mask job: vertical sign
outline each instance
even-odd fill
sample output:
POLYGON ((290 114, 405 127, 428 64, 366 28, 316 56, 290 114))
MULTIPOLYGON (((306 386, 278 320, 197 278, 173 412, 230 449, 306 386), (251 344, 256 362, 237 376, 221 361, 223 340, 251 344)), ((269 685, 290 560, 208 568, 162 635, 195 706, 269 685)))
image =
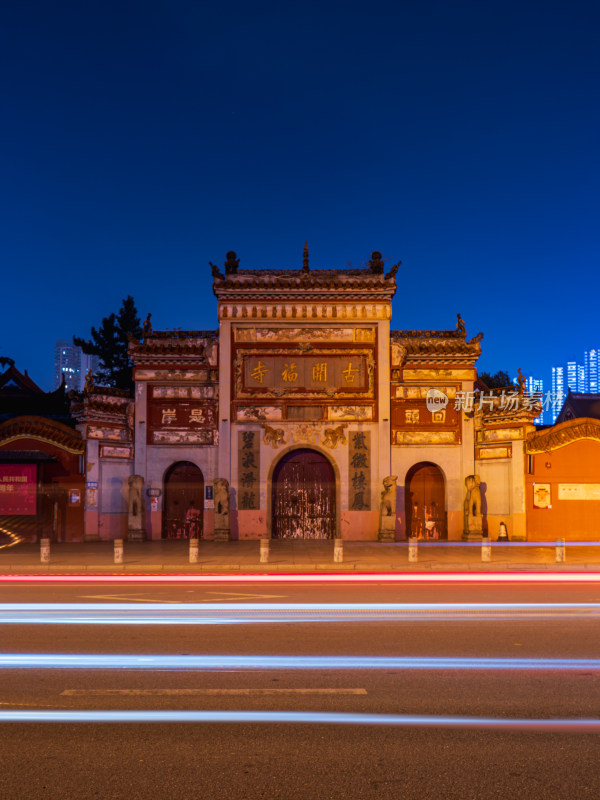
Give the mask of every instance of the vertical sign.
POLYGON ((251 510, 260 508, 260 434, 255 431, 239 431, 238 436, 238 510, 251 510))
POLYGON ((9 515, 37 515, 37 465, 0 465, 0 514, 9 515))
POLYGON ((358 431, 349 433, 349 464, 348 468, 349 504, 349 510, 371 510, 371 461, 370 432, 358 431))

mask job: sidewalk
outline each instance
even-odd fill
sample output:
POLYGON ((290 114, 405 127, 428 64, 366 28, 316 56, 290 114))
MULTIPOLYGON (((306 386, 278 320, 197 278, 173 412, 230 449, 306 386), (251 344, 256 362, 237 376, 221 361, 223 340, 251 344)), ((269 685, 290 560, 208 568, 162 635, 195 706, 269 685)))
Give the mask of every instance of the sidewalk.
POLYGON ((482 562, 480 543, 419 543, 417 563, 408 563, 408 543, 344 542, 343 563, 333 562, 334 541, 270 541, 269 563, 259 563, 259 541, 216 542, 199 540, 198 564, 189 564, 188 541, 124 542, 123 564, 113 564, 113 542, 73 543, 51 543, 50 564, 41 564, 39 544, 24 543, 0 549, 0 574, 47 573, 63 574, 84 573, 110 574, 211 573, 359 572, 374 573, 382 572, 569 571, 600 571, 600 543, 592 543, 588 546, 575 544, 566 546, 566 559, 564 563, 555 563, 555 546, 524 543, 491 543, 491 562, 482 562))

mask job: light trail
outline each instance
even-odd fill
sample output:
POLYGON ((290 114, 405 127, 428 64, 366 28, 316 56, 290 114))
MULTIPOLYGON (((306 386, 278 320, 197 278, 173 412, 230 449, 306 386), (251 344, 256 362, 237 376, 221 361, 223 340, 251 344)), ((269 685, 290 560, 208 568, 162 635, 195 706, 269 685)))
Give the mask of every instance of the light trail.
POLYGON ((0 583, 18 583, 139 584, 194 584, 261 583, 266 584, 307 583, 409 583, 547 583, 600 583, 600 571, 567 572, 535 571, 522 572, 430 572, 362 573, 343 571, 334 573, 254 573, 158 574, 88 573, 52 574, 48 573, 26 574, 0 574, 0 583))
POLYGON ((275 670, 449 670, 462 671, 466 670, 589 671, 600 671, 600 659, 480 657, 374 656, 292 656, 270 655, 218 655, 208 654, 188 655, 166 654, 104 654, 2 653, 0 657, 0 669, 23 669, 148 670, 204 671, 275 670))
POLYGON ((0 624, 149 625, 212 625, 273 623, 384 621, 416 621, 453 620, 467 621, 520 619, 577 618, 597 619, 600 615, 600 603, 323 603, 168 603, 152 602, 141 605, 131 603, 10 603, 0 604, 0 624))
POLYGON ((255 711, 179 710, 16 710, 0 710, 0 722, 34 723, 190 723, 289 724, 395 726, 435 728, 484 728, 506 730, 566 731, 587 733, 600 731, 600 718, 549 718, 543 719, 476 717, 372 714, 324 712, 255 711))

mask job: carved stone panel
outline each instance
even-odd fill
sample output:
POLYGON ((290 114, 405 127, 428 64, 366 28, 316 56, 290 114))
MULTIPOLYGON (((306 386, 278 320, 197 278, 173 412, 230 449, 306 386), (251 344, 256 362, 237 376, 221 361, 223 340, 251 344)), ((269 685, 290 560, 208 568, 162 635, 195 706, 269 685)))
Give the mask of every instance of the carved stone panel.
POLYGON ((348 476, 349 510, 371 510, 371 433, 367 431, 351 431, 347 433, 348 443, 348 476))
POLYGON ((238 510, 255 510, 260 508, 260 445, 261 431, 238 431, 238 510))

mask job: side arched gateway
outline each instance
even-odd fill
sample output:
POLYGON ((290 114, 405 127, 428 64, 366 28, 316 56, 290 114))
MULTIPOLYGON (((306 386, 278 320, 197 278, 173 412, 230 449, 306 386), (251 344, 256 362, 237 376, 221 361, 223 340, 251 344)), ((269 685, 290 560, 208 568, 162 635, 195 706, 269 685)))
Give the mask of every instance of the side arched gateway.
POLYGON ((405 483, 406 524, 407 536, 422 539, 447 539, 447 520, 445 482, 443 473, 438 466, 430 462, 421 462, 414 465, 407 473, 405 483))
POLYGON ((278 539, 290 538, 301 539, 330 539, 335 537, 336 513, 336 483, 334 469, 326 457, 313 449, 296 449, 284 455, 274 470, 272 482, 272 537, 278 539))
POLYGON ((201 471, 194 463, 183 461, 172 465, 166 473, 164 482, 163 529, 163 538, 189 538, 202 537, 203 529, 204 487, 204 479, 201 471))

